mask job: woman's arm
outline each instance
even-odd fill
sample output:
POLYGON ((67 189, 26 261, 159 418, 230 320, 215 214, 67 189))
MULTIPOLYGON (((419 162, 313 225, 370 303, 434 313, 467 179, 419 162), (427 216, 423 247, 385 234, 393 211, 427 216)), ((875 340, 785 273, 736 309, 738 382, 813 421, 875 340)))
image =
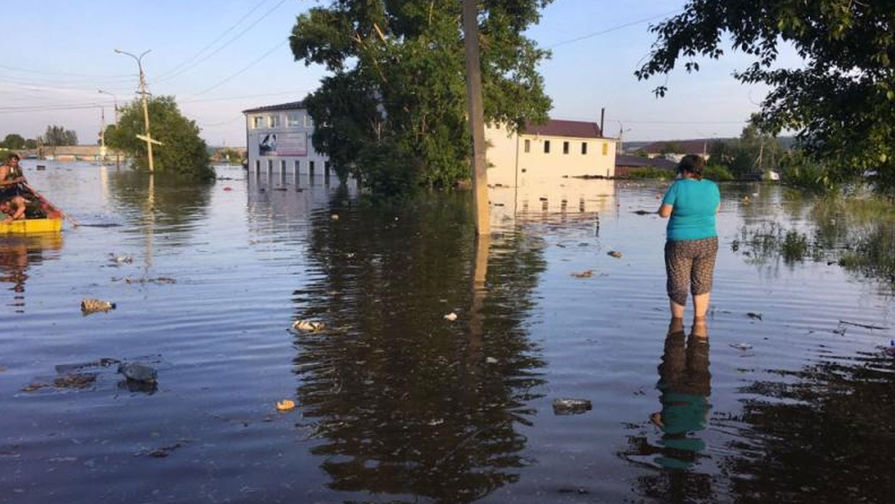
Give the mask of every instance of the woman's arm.
POLYGON ((663 218, 667 218, 671 216, 673 210, 673 206, 668 204, 662 204, 659 209, 658 212, 659 216, 663 218))

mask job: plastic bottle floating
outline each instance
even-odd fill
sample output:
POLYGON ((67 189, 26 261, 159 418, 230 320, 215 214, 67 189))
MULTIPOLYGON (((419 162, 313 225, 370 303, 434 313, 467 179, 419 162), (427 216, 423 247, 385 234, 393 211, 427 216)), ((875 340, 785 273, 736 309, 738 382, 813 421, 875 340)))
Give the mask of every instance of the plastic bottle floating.
POLYGON ((81 301, 80 307, 83 314, 86 315, 97 312, 107 312, 116 308, 116 304, 110 302, 92 298, 86 298, 81 301))
POLYGON ((304 332, 318 332, 323 330, 325 326, 322 322, 306 320, 297 320, 292 324, 292 328, 304 332))
POLYGON ((286 400, 276 402, 276 409, 281 412, 285 412, 290 411, 296 407, 294 401, 286 399, 286 400))

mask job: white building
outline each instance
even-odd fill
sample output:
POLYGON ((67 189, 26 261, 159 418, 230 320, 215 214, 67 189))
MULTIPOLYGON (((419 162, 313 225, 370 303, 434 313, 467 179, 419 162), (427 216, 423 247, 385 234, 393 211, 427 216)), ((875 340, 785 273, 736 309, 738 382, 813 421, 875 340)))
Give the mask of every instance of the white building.
POLYGON ((506 213, 510 216, 532 212, 583 212, 600 211, 614 200, 614 182, 606 180, 592 180, 598 178, 606 179, 614 177, 617 139, 604 137, 598 124, 593 122, 551 120, 542 125, 530 125, 521 133, 510 133, 506 128, 491 126, 486 128, 489 198, 493 206, 498 207, 491 213, 506 213))
POLYGON ((282 104, 255 108, 242 111, 246 115, 247 155, 249 169, 258 172, 265 170, 271 172, 276 171, 282 174, 292 172, 297 176, 301 174, 320 174, 329 175, 329 162, 328 157, 313 150, 311 139, 314 129, 313 122, 303 102, 291 102, 282 104))
POLYGON ((488 143, 487 158, 489 163, 488 184, 514 187, 556 182, 565 178, 580 177, 599 177, 610 178, 614 176, 614 172, 617 138, 604 138, 598 124, 591 122, 556 120, 550 120, 542 125, 528 125, 523 132, 511 133, 505 128, 493 126, 486 128, 485 136, 488 143))

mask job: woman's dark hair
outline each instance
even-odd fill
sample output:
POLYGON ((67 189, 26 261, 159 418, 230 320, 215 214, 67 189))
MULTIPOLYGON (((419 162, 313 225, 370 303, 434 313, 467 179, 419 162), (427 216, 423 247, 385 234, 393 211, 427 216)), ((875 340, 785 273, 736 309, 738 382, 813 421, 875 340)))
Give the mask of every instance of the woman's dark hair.
POLYGON ((6 160, 17 159, 15 160, 20 161, 20 159, 19 155, 13 152, 7 156, 6 160))
POLYGON ((691 174, 695 179, 700 180, 704 177, 702 173, 705 167, 705 162, 701 156, 694 154, 689 154, 684 156, 678 164, 677 171, 682 174, 687 173, 691 174))

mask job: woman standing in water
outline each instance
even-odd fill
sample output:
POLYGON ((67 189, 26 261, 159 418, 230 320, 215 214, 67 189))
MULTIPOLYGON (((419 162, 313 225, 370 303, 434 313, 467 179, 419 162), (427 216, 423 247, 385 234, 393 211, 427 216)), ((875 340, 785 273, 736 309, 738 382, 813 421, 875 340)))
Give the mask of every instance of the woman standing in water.
POLYGON ((675 181, 667 191, 658 212, 661 217, 670 219, 667 226, 667 239, 664 252, 667 277, 667 288, 673 327, 681 327, 688 295, 692 291, 694 306, 694 331, 705 335, 705 318, 709 303, 718 244, 715 218, 720 206, 720 191, 714 182, 703 178, 704 161, 699 155, 687 155, 682 158, 678 166, 679 179, 675 181))

